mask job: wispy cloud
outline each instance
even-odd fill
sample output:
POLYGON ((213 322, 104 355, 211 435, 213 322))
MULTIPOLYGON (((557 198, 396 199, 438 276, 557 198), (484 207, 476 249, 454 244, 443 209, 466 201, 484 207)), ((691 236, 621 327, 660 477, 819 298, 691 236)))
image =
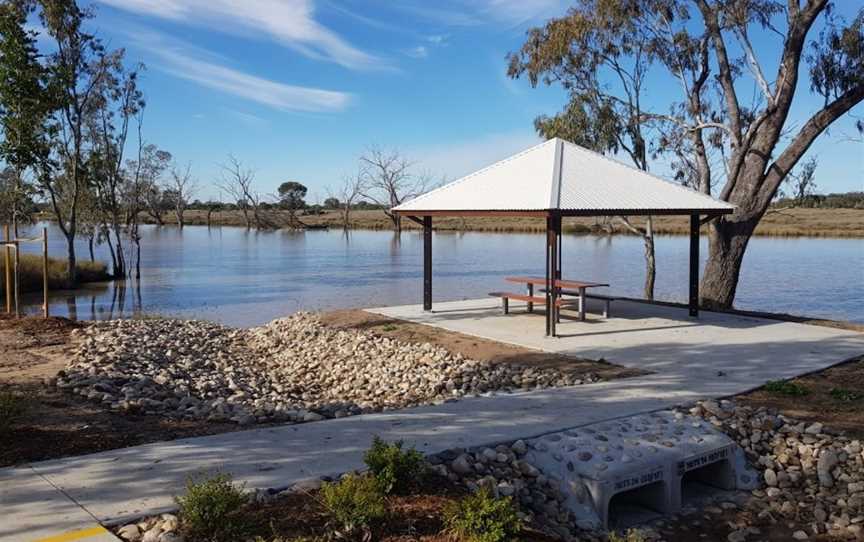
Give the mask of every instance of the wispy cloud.
POLYGON ((410 57, 419 59, 426 58, 429 53, 427 47, 421 45, 402 51, 405 55, 410 57))
POLYGON ((268 125, 268 120, 253 114, 228 108, 223 109, 226 114, 232 117, 247 126, 256 128, 268 125))
POLYGON ((102 3, 118 9, 186 24, 209 27, 221 32, 253 37, 265 36, 294 49, 311 58, 327 60, 351 69, 363 70, 389 68, 388 64, 380 58, 356 48, 341 37, 315 20, 314 7, 311 0, 98 0, 102 3))
POLYGON ((513 26, 550 17, 563 12, 565 4, 563 0, 452 0, 448 2, 427 3, 429 2, 401 3, 397 6, 417 16, 439 24, 450 26, 475 26, 490 23, 496 23, 513 26))
POLYGON ((225 60, 206 51, 154 32, 133 34, 135 43, 156 57, 155 68, 179 78, 191 81, 200 85, 271 107, 281 111, 328 112, 344 110, 351 102, 351 95, 344 92, 292 85, 275 81, 244 72, 225 65, 225 60))

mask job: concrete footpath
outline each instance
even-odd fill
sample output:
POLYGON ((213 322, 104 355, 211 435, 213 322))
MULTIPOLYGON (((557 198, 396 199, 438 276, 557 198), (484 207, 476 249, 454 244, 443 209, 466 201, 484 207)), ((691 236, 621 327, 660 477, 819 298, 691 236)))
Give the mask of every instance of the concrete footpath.
MULTIPOLYGON (((0 469, 0 542, 63 542, 71 540, 100 541, 113 539, 98 528, 97 521, 109 524, 172 508, 174 495, 182 492, 186 477, 202 471, 228 471, 250 488, 280 488, 302 479, 338 473, 362 466, 362 454, 376 434, 388 440, 403 439, 427 454, 454 447, 473 446, 530 437, 614 418, 662 409, 708 397, 721 397, 747 391, 770 379, 822 369, 864 352, 864 334, 785 323, 775 331, 792 344, 781 350, 773 349, 771 360, 761 357, 758 372, 738 350, 730 351, 722 364, 716 359, 700 360, 697 368, 656 360, 657 374, 637 378, 572 387, 468 399, 441 405, 303 424, 259 429, 158 443, 71 458, 42 462, 19 468, 0 469), (750 369, 729 374, 726 367, 745 364, 750 369)), ((546 342, 544 349, 561 351, 561 342, 546 342)), ((762 333, 771 333, 770 324, 763 324, 762 333)))

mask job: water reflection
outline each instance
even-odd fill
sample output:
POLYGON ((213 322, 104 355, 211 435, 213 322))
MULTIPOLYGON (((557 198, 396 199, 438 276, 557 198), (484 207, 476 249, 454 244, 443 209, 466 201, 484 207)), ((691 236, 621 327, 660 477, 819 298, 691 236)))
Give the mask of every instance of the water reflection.
MULTIPOLYGON (((147 226, 142 229, 142 280, 90 285, 73 292, 55 292, 49 301, 52 313, 87 319, 114 318, 140 312, 212 319, 235 325, 255 325, 295 311, 413 303, 420 302, 422 284, 422 236, 413 230, 398 236, 389 231, 248 231, 242 228, 194 226, 184 228, 147 226)), ((738 300, 739 307, 864 321, 864 241, 856 239, 797 239, 757 238, 752 241, 742 272, 738 300)), ((543 234, 444 232, 434 234, 434 300, 480 297, 503 286, 502 278, 509 275, 542 274, 544 267, 543 234)), ((563 272, 568 277, 612 283, 611 294, 641 296, 644 271, 642 242, 638 237, 566 235, 563 248, 563 272)), ((687 298, 688 242, 685 237, 657 237, 658 276, 655 295, 660 299, 683 301, 687 298)), ((52 254, 64 254, 62 236, 54 229, 49 230, 49 249, 52 254)), ((29 312, 39 312, 39 296, 24 298, 29 312)), ((97 258, 108 260, 105 247, 97 247, 97 258)), ((80 255, 88 254, 82 242, 80 255)))

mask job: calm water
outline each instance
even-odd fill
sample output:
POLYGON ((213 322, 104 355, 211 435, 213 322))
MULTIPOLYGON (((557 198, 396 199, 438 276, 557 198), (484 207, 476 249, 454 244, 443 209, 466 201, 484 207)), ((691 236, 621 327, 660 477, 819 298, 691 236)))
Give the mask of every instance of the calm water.
MULTIPOLYGON (((309 310, 419 303, 422 297, 422 239, 418 233, 405 232, 399 239, 391 232, 355 231, 346 236, 342 231, 258 232, 232 227, 212 228, 189 226, 182 232, 174 227, 148 227, 143 228, 141 285, 108 282, 79 291, 58 293, 51 298, 52 314, 99 320, 128 314, 134 311, 210 319, 242 326, 259 324, 301 309, 309 310)), ((742 273, 736 307, 799 314, 864 322, 864 239, 755 238, 751 242, 742 273)), ((544 274, 543 237, 539 234, 437 233, 434 239, 434 299, 449 300, 485 296, 490 290, 501 289, 506 275, 544 274)), ((610 282, 610 293, 640 297, 644 271, 641 239, 631 237, 567 236, 564 240, 564 277, 610 282)), ((656 298, 684 302, 687 296, 688 242, 686 237, 667 236, 656 239, 658 270, 656 298)), ((65 255, 61 233, 51 229, 49 249, 52 255, 65 255)), ((88 257, 84 242, 78 253, 81 260, 88 257)), ((41 300, 30 298, 32 312, 41 300)), ((101 248, 96 258, 108 259, 101 248)))

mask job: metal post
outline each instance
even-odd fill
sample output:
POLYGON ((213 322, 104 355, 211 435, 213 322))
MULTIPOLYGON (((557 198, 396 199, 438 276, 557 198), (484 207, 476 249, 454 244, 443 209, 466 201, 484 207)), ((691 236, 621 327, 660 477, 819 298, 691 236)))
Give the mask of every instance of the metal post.
POLYGON ((46 319, 49 317, 49 298, 48 271, 49 267, 48 262, 48 241, 47 228, 43 228, 43 237, 42 241, 43 249, 43 300, 44 298, 43 314, 46 319))
MULTIPOLYGON (((7 314, 12 314, 12 287, 11 283, 12 279, 11 261, 10 252, 10 247, 4 245, 5 269, 5 283, 6 305, 6 310, 7 314)), ((11 241, 9 224, 4 225, 4 240, 7 242, 11 241)))
POLYGON ((558 272, 558 253, 557 224, 556 220, 553 216, 552 223, 552 229, 549 233, 550 237, 551 256, 550 259, 553 268, 551 275, 552 280, 551 285, 551 303, 548 305, 551 316, 550 320, 551 334, 552 338, 556 336, 557 308, 556 303, 558 298, 557 289, 557 281, 559 277, 558 272))
POLYGON ((432 311, 432 216, 423 216, 424 261, 424 282, 423 301, 424 311, 432 311))
POLYGON ((545 239, 545 253, 546 257, 545 262, 546 266, 545 275, 545 292, 546 308, 545 312, 546 320, 546 336, 551 335, 551 320, 550 316, 551 310, 550 304, 551 296, 551 284, 550 275, 552 268, 550 264, 551 253, 550 244, 551 221, 551 217, 547 216, 547 229, 545 239))
POLYGON ((689 297, 689 315, 693 317, 698 317, 699 311, 699 262, 700 238, 699 240, 700 228, 700 218, 698 213, 694 213, 690 215, 690 250, 689 297))

